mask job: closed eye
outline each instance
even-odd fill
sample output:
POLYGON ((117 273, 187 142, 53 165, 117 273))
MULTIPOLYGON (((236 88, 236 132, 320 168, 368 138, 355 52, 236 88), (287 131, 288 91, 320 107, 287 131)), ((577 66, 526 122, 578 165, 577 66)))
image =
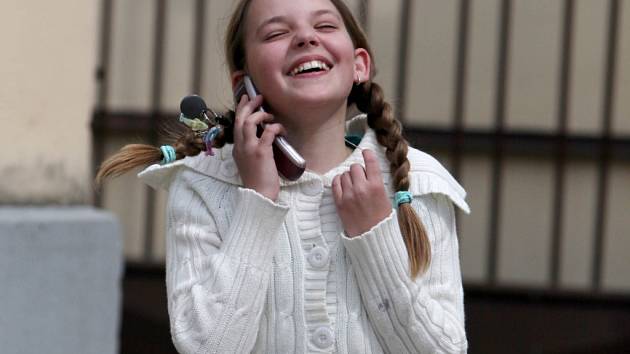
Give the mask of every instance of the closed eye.
POLYGON ((265 40, 271 40, 283 35, 288 32, 284 31, 276 31, 271 33, 266 36, 265 35, 265 40))
POLYGON ((315 28, 322 30, 333 30, 337 28, 337 26, 332 24, 321 24, 323 25, 319 25, 315 28))

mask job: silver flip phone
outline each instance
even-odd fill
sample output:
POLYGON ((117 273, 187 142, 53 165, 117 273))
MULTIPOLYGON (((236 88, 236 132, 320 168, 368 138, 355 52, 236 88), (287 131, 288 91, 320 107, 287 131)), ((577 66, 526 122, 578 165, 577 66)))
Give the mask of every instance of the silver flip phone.
MULTIPOLYGON (((298 180, 305 170, 306 162, 302 156, 288 143, 284 137, 280 136, 276 136, 273 145, 273 154, 277 169, 280 175, 287 180, 293 181, 298 180)), ((235 105, 239 102, 242 95, 247 94, 250 100, 257 96, 258 92, 255 87, 251 79, 248 75, 244 75, 242 79, 238 82, 234 91, 234 95, 235 105)), ((259 125, 257 135, 260 136, 264 129, 264 123, 259 125)), ((264 112, 262 105, 258 110, 264 112)))

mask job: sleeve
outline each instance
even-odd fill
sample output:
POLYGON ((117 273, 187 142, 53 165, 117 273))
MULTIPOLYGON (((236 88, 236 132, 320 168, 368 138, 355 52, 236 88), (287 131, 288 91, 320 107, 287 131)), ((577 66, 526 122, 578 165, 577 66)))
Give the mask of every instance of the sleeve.
MULTIPOLYGON (((288 211, 288 207, 279 205, 250 189, 237 188, 232 216, 227 227, 219 228, 204 199, 209 198, 185 183, 174 183, 169 190, 167 241, 167 296, 172 340, 180 353, 239 353, 250 352, 254 346, 269 284, 275 239, 288 211), (221 235, 217 229, 226 230, 221 235)), ((214 198, 226 197, 215 192, 214 198)))
POLYGON ((467 345, 464 321, 463 292, 453 205, 445 194, 426 194, 413 198, 412 205, 418 214, 430 238, 432 257, 429 269, 414 280, 410 279, 407 250, 399 229, 396 210, 366 233, 354 238, 343 237, 344 245, 350 256, 360 289, 362 299, 370 320, 386 352, 399 353, 466 353, 467 345))

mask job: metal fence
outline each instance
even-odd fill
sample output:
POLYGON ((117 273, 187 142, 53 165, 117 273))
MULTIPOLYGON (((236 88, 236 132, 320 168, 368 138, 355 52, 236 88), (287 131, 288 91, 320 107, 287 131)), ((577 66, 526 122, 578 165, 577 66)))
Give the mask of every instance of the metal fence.
MULTIPOLYGON (((500 0, 497 19, 498 27, 493 117, 494 124, 491 129, 466 128, 464 109, 467 97, 466 87, 470 20, 472 0, 458 0, 457 18, 456 60, 452 98, 453 107, 450 128, 439 128, 405 123, 405 134, 410 142, 427 150, 447 152, 451 160, 451 172, 458 178, 466 154, 475 153, 490 156, 492 160, 491 178, 488 182, 490 209, 488 224, 489 233, 486 289, 499 287, 497 279, 500 241, 499 222, 503 208, 501 194, 505 176, 504 171, 506 158, 523 153, 553 160, 553 199, 549 271, 550 291, 559 291, 563 222, 567 163, 573 159, 588 159, 598 164, 594 235, 590 283, 591 295, 601 291, 608 198, 610 194, 609 174, 613 161, 630 162, 630 138, 612 135, 612 110, 616 98, 615 83, 619 66, 626 64, 617 62, 619 45, 621 5, 627 5, 620 0, 607 0, 608 24, 602 73, 603 87, 600 120, 603 127, 599 135, 580 135, 571 133, 568 128, 569 119, 567 111, 572 77, 571 66, 575 32, 575 0, 562 0, 562 29, 558 62, 560 67, 556 97, 555 129, 548 132, 533 132, 506 128, 506 101, 509 95, 508 76, 513 9, 513 0, 500 0)), ((144 112, 125 112, 110 110, 106 105, 110 87, 109 83, 112 34, 113 0, 102 0, 98 79, 98 102, 92 119, 94 171, 104 157, 104 146, 108 137, 130 132, 143 135, 151 142, 157 142, 156 129, 160 120, 175 116, 176 112, 164 112, 157 108, 144 112)), ((156 4, 154 16, 155 30, 151 39, 153 46, 150 107, 161 107, 165 46, 167 0, 155 0, 156 4)), ((406 112, 409 57, 409 33, 414 20, 412 8, 418 4, 412 0, 402 0, 399 25, 398 70, 396 80, 397 112, 406 112)), ((149 191, 146 198, 144 252, 147 263, 152 259, 155 211, 155 192, 149 191)), ((194 22, 194 43, 202 43, 207 40, 203 27, 205 10, 209 0, 195 0, 194 13, 190 15, 194 22)), ((190 70, 194 73, 190 88, 191 92, 199 92, 202 86, 201 75, 205 53, 201 46, 194 46, 190 70)), ((369 1, 363 0, 358 2, 356 11, 363 25, 369 29, 369 1)), ((100 194, 95 194, 95 205, 102 205, 100 194)), ((403 124, 413 117, 399 116, 403 124)))

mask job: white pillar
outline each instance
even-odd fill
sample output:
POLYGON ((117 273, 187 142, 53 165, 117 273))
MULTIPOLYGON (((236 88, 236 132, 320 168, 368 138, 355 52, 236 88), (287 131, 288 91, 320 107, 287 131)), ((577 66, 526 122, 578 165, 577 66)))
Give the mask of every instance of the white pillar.
POLYGON ((99 23, 98 18, 99 2, 95 0, 71 0, 49 1, 23 0, 2 0, 0 4, 0 139, 0 202, 18 204, 84 204, 89 202, 91 194, 90 177, 90 140, 89 121, 95 98, 95 76, 98 30, 99 23))

